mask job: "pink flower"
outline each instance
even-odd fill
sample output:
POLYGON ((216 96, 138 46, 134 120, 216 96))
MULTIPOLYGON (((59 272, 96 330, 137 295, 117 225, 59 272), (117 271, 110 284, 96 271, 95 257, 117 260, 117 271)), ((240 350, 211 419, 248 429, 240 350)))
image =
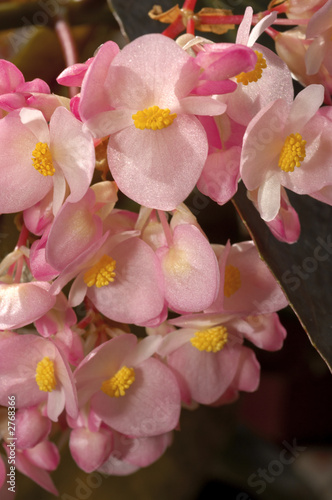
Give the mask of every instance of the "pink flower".
MULTIPOLYGON (((42 441, 32 448, 21 450, 17 449, 15 456, 15 467, 22 473, 30 478, 40 486, 54 495, 58 496, 58 491, 55 486, 49 472, 55 470, 59 464, 60 458, 59 452, 55 444, 49 441, 42 441)), ((9 454, 8 446, 5 445, 5 449, 9 454)))
POLYGON ((71 371, 68 363, 53 342, 31 334, 19 335, 14 334, 0 338, 0 373, 2 382, 0 390, 0 404, 7 406, 8 400, 8 395, 15 395, 17 408, 26 408, 47 402, 47 415, 52 421, 57 421, 60 414, 65 407, 69 415, 75 417, 77 413, 77 399, 76 392, 71 371))
POLYGON ((265 29, 273 23, 277 16, 277 13, 271 13, 260 20, 250 32, 253 15, 253 9, 247 6, 243 20, 239 27, 236 39, 236 43, 246 45, 254 50, 257 56, 257 61, 254 70, 250 72, 242 72, 235 77, 238 83, 236 91, 224 97, 227 107, 227 113, 232 119, 245 126, 249 123, 252 118, 265 106, 270 102, 280 98, 282 98, 291 104, 293 97, 293 84, 291 74, 285 62, 273 52, 265 47, 256 43, 257 38, 263 33, 265 29))
POLYGON ((94 171, 95 157, 93 141, 90 135, 83 132, 81 123, 73 117, 69 111, 63 107, 58 107, 54 112, 48 125, 44 117, 40 111, 23 107, 20 111, 13 111, 0 121, 0 142, 6 145, 6 155, 1 155, 0 166, 2 182, 2 192, 0 206, 0 212, 5 213, 17 212, 28 208, 43 199, 48 192, 53 188, 53 213, 57 212, 62 204, 66 195, 67 186, 71 190, 67 200, 74 202, 80 200, 88 189, 94 171))
POLYGON ((332 153, 331 132, 331 122, 317 113, 324 96, 324 88, 320 85, 311 85, 298 94, 291 106, 285 101, 281 99, 274 101, 261 110, 249 124, 244 137, 241 161, 241 177, 248 190, 252 191, 258 188, 257 205, 262 218, 266 221, 272 221, 279 212, 281 200, 281 185, 299 194, 308 194, 315 192, 332 183, 332 173, 329 167, 332 153))
MULTIPOLYGON (((123 48, 112 60, 107 72, 107 77, 99 83, 94 79, 91 65, 82 86, 80 109, 82 120, 86 119, 86 109, 90 110, 88 119, 85 124, 95 137, 110 135, 108 146, 108 160, 111 172, 120 190, 135 201, 143 205, 164 210, 173 209, 186 198, 193 188, 203 168, 208 150, 206 135, 204 130, 195 115, 218 115, 224 112, 226 106, 211 96, 190 95, 191 91, 198 85, 200 69, 193 59, 172 40, 159 34, 141 36, 123 48), (92 117, 94 98, 90 99, 92 94, 97 95, 101 92, 105 97, 103 106, 104 112, 97 108, 97 113, 92 117)), ((94 61, 96 65, 99 57, 99 52, 94 61)))
MULTIPOLYGON (((275 218, 266 223, 274 236, 280 241, 290 243, 295 243, 299 238, 301 230, 299 218, 297 213, 290 203, 285 189, 282 186, 281 191, 281 202, 279 211, 275 218)), ((248 198, 252 201, 255 206, 258 207, 257 198, 258 190, 254 191, 248 191, 247 194, 248 198)))
POLYGON ((55 298, 49 292, 50 284, 46 282, 36 282, 26 283, 16 283, 10 284, 0 283, 0 330, 15 329, 29 324, 39 318, 51 309, 55 303, 55 298))
POLYGON ((265 314, 273 312, 287 306, 288 302, 285 296, 276 280, 265 263, 260 257, 256 247, 253 241, 247 241, 232 245, 228 242, 225 247, 215 247, 219 258, 220 280, 221 284, 217 300, 205 311, 209 313, 233 313, 245 315, 265 314))
MULTIPOLYGON (((232 384, 239 371, 239 364, 242 357, 248 349, 242 346, 243 341, 236 328, 236 318, 232 316, 212 315, 194 315, 184 316, 171 321, 184 327, 170 333, 165 337, 158 351, 160 355, 166 357, 167 365, 174 371, 181 389, 181 395, 184 402, 190 404, 192 400, 202 404, 209 404, 216 403, 232 384)), ((259 365, 252 352, 250 362, 254 364, 251 379, 247 381, 247 390, 256 390, 259 380, 259 365)))
MULTIPOLYGON (((21 108, 28 105, 28 100, 32 93, 42 93, 49 94, 50 92, 49 86, 43 80, 35 79, 30 82, 26 82, 22 73, 15 65, 8 61, 0 59, 0 109, 9 112, 15 109, 21 108)), ((6 114, 1 111, 0 115, 1 119, 6 114)))
POLYGON ((137 336, 130 334, 124 334, 105 343, 93 350, 82 362, 75 371, 75 376, 78 392, 79 406, 82 407, 89 402, 91 408, 107 425, 119 432, 128 435, 138 437, 154 436, 173 430, 178 422, 180 411, 180 398, 179 389, 174 376, 164 363, 153 357, 161 341, 161 336, 149 336, 137 343, 137 336))
POLYGON ((219 274, 217 261, 214 253, 207 239, 197 227, 191 224, 186 224, 180 223, 173 228, 172 239, 168 246, 166 245, 159 248, 156 253, 160 260, 165 282, 165 298, 170 308, 175 311, 180 312, 197 312, 205 309, 213 303, 217 295, 219 287, 219 274))
POLYGON ((308 75, 316 74, 319 70, 321 65, 324 65, 328 73, 332 76, 332 64, 331 60, 332 40, 332 0, 328 0, 318 11, 314 13, 308 24, 306 32, 306 39, 313 39, 309 46, 305 56, 305 60, 307 72, 308 75))

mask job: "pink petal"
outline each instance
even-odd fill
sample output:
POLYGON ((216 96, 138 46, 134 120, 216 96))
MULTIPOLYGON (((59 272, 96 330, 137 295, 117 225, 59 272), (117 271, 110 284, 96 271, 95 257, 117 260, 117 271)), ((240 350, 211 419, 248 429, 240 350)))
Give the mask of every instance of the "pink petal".
POLYGON ((101 46, 88 69, 83 80, 81 91, 81 97, 79 107, 79 112, 81 117, 84 121, 101 112, 112 108, 109 103, 109 87, 105 86, 105 82, 109 66, 116 55, 119 51, 117 44, 111 41, 108 41, 101 46))
POLYGON ((152 249, 145 243, 137 238, 130 238, 111 249, 110 255, 116 262, 114 282, 100 288, 92 287, 88 289, 87 295, 100 312, 115 321, 143 325, 160 314, 164 305, 163 280, 158 260, 152 249))
POLYGON ((136 129, 134 125, 125 129, 110 137, 108 148, 108 154, 109 162, 114 179, 121 191, 138 203, 150 207, 165 210, 172 210, 187 197, 195 185, 203 168, 207 156, 208 146, 205 131, 196 118, 192 116, 179 115, 169 127, 157 131, 136 129))
POLYGON ((102 429, 98 432, 92 432, 88 429, 84 428, 78 428, 71 431, 69 445, 72 456, 79 467, 87 473, 92 472, 102 465, 110 454, 112 450, 112 433, 102 429))
POLYGON ((91 243, 102 236, 102 222, 100 218, 94 215, 95 196, 93 191, 89 189, 83 198, 78 203, 70 203, 67 200, 58 213, 54 221, 47 240, 46 251, 47 262, 59 271, 62 271, 84 251, 90 247, 91 243))
POLYGON ((155 436, 169 431, 175 428, 178 422, 180 411, 180 394, 176 379, 169 369, 159 360, 150 358, 135 368, 135 381, 124 397, 112 398, 100 391, 92 398, 91 403, 94 410, 106 423, 119 432, 137 437, 155 436))
POLYGON ((51 142, 51 151, 55 162, 61 169, 69 185, 71 193, 67 200, 71 202, 77 202, 83 197, 89 186, 91 181, 95 166, 95 153, 93 141, 91 135, 82 131, 82 125, 68 110, 63 107, 59 107, 54 112, 51 118, 50 126, 51 142))
POLYGON ((3 94, 14 91, 20 84, 24 83, 24 79, 23 75, 19 69, 12 63, 1 58, 0 63, 0 94, 3 94))
POLYGON ((28 128, 22 124, 17 111, 14 111, 0 120, 0 140, 2 144, 6 144, 6 150, 2 152, 0 161, 1 177, 1 188, 0 213, 14 213, 28 208, 41 200, 52 187, 52 180, 41 175, 33 166, 31 158, 32 153, 39 139, 28 128), (17 137, 19 137, 19 144, 17 138, 17 137))
POLYGON ((239 25, 236 37, 236 43, 239 44, 247 45, 252 23, 253 11, 252 7, 248 6, 249 7, 246 7, 244 15, 241 24, 239 25))
POLYGON ((0 284, 0 329, 3 330, 14 328, 19 328, 32 322, 40 317, 55 305, 55 298, 49 292, 50 285, 46 282, 30 282, 32 283, 8 284, 0 284))
POLYGON ((216 257, 207 239, 202 234, 199 229, 192 225, 186 224, 182 224, 175 227, 173 234, 173 244, 170 249, 164 248, 158 252, 162 265, 165 281, 165 298, 168 303, 170 308, 176 311, 197 312, 209 307, 215 299, 218 291, 219 281, 219 272, 216 257))
POLYGON ((241 148, 237 146, 234 146, 226 150, 222 150, 209 154, 202 173, 197 183, 197 186, 200 191, 221 205, 225 203, 231 199, 237 191, 240 175, 239 171, 241 148))
POLYGON ((35 407, 29 407, 31 408, 21 409, 16 413, 16 437, 17 439, 16 443, 18 448, 22 449, 35 447, 40 442, 46 439, 51 429, 51 421, 47 418, 42 416, 39 410, 35 407))
POLYGON ((30 462, 29 458, 26 457, 23 452, 16 454, 16 466, 18 470, 30 478, 36 483, 40 486, 54 495, 58 496, 59 493, 54 484, 49 473, 30 462))

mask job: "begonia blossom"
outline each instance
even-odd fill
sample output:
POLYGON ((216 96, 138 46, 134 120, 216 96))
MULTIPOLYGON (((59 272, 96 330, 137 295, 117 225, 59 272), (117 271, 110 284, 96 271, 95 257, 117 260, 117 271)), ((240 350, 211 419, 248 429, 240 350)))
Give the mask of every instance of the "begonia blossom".
POLYGON ((75 202, 81 199, 87 190, 92 178, 95 162, 95 157, 93 141, 90 135, 82 130, 82 124, 71 115, 69 111, 63 107, 59 107, 53 112, 49 126, 40 111, 27 108, 11 112, 0 121, 0 141, 6 144, 6 154, 1 156, 0 167, 2 182, 2 193, 0 205, 0 213, 11 213, 27 209, 44 198, 53 187, 53 212, 57 213, 67 194, 69 201, 75 202))
POLYGON ((262 218, 267 221, 273 220, 279 212, 281 200, 281 185, 299 194, 308 194, 315 192, 332 183, 332 172, 327 168, 332 153, 331 132, 331 126, 329 121, 317 113, 324 96, 324 88, 320 85, 311 85, 298 94, 291 106, 283 99, 279 99, 271 103, 261 110, 249 124, 244 137, 241 161, 241 178, 249 191, 258 189, 257 205, 262 218))
POLYGON ((260 257, 257 249, 253 241, 247 241, 231 245, 229 241, 225 247, 221 246, 213 246, 218 256, 220 275, 220 287, 218 296, 215 301, 206 311, 210 313, 233 313, 249 315, 271 313, 287 306, 288 302, 284 294, 266 264, 260 257))
POLYGON ((119 432, 130 436, 141 437, 154 436, 168 432, 175 428, 178 422, 180 411, 180 393, 175 377, 166 365, 153 356, 162 340, 160 336, 150 336, 138 342, 137 337, 131 334, 125 334, 106 342, 92 351, 81 363, 74 372, 76 382, 80 408, 89 401, 91 409, 108 425, 119 432))
MULTIPOLYGON (((88 117, 85 126, 97 137, 110 136, 108 146, 108 161, 111 172, 120 190, 137 202, 143 205, 164 210, 173 209, 186 198, 195 185, 203 168, 208 152, 206 134, 195 115, 219 115, 225 111, 225 105, 210 95, 199 96, 190 94, 199 83, 200 68, 193 58, 186 54, 174 41, 157 34, 150 34, 136 39, 115 55, 109 66, 106 78, 100 82, 94 81, 91 65, 83 82, 80 109, 81 118, 85 120, 84 109, 92 109, 91 93, 105 95, 104 112, 97 108, 97 114, 88 117)), ((250 49, 244 59, 244 66, 249 67, 253 63, 250 49)), ((94 62, 98 61, 99 51, 94 62)), ((227 63, 231 65, 231 57, 227 63)))
POLYGON ((31 334, 22 335, 14 334, 8 336, 0 335, 0 360, 0 372, 2 383, 0 389, 0 404, 6 406, 8 401, 8 395, 15 394, 16 405, 17 409, 30 407, 43 403, 47 405, 47 415, 52 421, 57 421, 60 414, 65 408, 69 415, 74 417, 77 413, 77 396, 72 374, 67 361, 53 342, 31 334))

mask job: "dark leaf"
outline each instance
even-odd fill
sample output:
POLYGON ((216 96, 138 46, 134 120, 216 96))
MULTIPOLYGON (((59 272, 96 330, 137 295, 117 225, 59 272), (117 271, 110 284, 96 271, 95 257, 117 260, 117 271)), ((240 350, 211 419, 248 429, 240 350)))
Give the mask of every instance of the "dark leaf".
MULTIPOLYGON (((177 2, 170 0, 125 0, 108 0, 108 2, 114 15, 118 21, 121 29, 127 36, 129 40, 131 40, 148 33, 161 33, 168 25, 149 18, 148 13, 153 7, 156 4, 161 5, 163 12, 173 7, 177 2)), ((182 2, 178 2, 181 6, 182 2)))
POLYGON ((246 190, 243 184, 241 183, 233 201, 240 215, 256 244, 261 255, 266 262, 285 292, 292 307, 313 344, 332 371, 332 314, 330 290, 332 279, 332 232, 331 228, 332 208, 307 196, 299 196, 288 192, 290 201, 299 214, 301 225, 301 236, 297 243, 290 245, 276 240, 246 195, 246 190))

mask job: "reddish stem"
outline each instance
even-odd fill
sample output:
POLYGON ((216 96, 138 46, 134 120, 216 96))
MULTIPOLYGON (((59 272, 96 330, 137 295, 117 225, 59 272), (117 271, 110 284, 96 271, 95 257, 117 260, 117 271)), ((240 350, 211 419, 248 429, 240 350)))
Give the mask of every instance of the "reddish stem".
POLYGON ((273 40, 277 39, 275 38, 281 33, 271 27, 267 27, 266 29, 265 27, 265 33, 269 35, 273 40))
POLYGON ((183 5, 182 9, 185 9, 193 12, 195 8, 197 0, 185 0, 184 4, 183 5))
POLYGON ((190 17, 187 22, 187 28, 186 32, 189 34, 195 35, 195 22, 193 18, 191 17, 190 17))
MULTIPOLYGON (((60 18, 55 22, 55 31, 61 46, 65 61, 66 67, 71 66, 78 62, 76 48, 74 40, 69 26, 67 22, 60 18)), ((75 87, 69 87, 70 98, 74 96, 78 93, 78 89, 75 87)))
POLYGON ((163 228, 163 229, 166 239, 168 247, 171 248, 173 244, 173 239, 171 230, 166 217, 165 212, 158 210, 158 215, 163 228))
POLYGON ((26 245, 29 233, 29 232, 24 223, 23 223, 19 237, 16 245, 16 249, 21 248, 19 247, 24 246, 26 245))
POLYGON ((173 39, 175 39, 181 32, 185 30, 185 27, 182 20, 182 15, 179 15, 176 20, 167 27, 162 33, 164 35, 173 39))

